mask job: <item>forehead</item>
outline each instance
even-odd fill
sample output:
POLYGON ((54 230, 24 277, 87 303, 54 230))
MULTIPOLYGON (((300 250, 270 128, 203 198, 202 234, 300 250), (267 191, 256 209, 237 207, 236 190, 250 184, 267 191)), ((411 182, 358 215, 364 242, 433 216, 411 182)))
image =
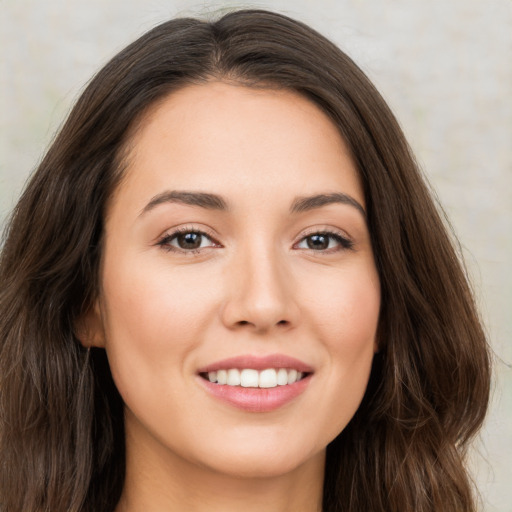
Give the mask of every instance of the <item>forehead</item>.
POLYGON ((339 191, 348 192, 364 203, 359 177, 346 146, 336 126, 316 105, 296 92, 285 90, 259 89, 221 82, 210 82, 202 85, 191 85, 173 93, 151 107, 138 124, 130 139, 125 177, 112 202, 117 203, 117 196, 129 194, 141 209, 144 195, 146 199, 167 189, 199 190, 242 197, 248 190, 264 199, 270 191, 291 192, 296 195, 309 195, 316 192, 339 191))

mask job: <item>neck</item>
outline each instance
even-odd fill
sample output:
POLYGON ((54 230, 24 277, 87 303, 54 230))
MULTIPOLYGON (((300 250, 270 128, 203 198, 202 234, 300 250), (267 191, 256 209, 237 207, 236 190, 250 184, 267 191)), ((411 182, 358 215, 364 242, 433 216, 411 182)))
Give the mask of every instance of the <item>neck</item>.
POLYGON ((193 463, 159 447, 153 450, 147 444, 142 451, 141 446, 129 442, 129 432, 127 432, 126 474, 123 492, 115 512, 163 512, 172 511, 203 512, 215 510, 226 512, 262 512, 320 512, 322 505, 323 482, 325 458, 325 453, 321 452, 300 466, 284 474, 261 476, 240 476, 222 473, 193 463))

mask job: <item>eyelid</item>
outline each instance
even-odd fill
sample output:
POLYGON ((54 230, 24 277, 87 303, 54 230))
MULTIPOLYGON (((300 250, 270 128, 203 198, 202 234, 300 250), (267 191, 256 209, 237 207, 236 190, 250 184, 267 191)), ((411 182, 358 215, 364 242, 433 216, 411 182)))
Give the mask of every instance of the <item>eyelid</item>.
POLYGON ((317 226, 306 229, 299 235, 293 245, 294 248, 308 237, 315 235, 323 235, 337 239, 340 245, 338 248, 331 248, 323 250, 303 249, 322 254, 347 250, 353 250, 354 245, 355 243, 352 237, 342 230, 331 226, 317 226))
POLYGON ((210 229, 191 225, 184 225, 170 228, 157 238, 155 245, 160 246, 162 249, 180 254, 193 255, 203 250, 208 249, 213 247, 218 248, 222 246, 210 229), (211 246, 187 250, 171 245, 170 241, 174 239, 179 235, 185 233, 197 233, 207 238, 212 242, 211 246))
MULTIPOLYGON (((165 250, 181 254, 193 255, 206 249, 223 247, 218 238, 208 227, 202 226, 200 227, 192 225, 183 225, 170 228, 157 238, 155 245, 159 246, 165 250), (213 244, 207 247, 201 247, 194 249, 184 249, 171 245, 170 241, 174 239, 179 235, 184 233, 197 233, 207 238, 213 244)), ((291 247, 295 249, 327 254, 345 250, 352 250, 354 245, 354 241, 351 236, 341 229, 330 226, 316 226, 305 229, 298 237, 291 247), (317 250, 296 247, 307 238, 314 235, 324 235, 328 237, 336 239, 339 245, 337 247, 317 250)))

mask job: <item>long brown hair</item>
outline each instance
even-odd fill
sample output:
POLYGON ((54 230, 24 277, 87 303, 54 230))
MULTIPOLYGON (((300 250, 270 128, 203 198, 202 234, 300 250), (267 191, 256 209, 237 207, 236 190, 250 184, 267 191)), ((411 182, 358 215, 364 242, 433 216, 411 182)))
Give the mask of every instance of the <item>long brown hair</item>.
POLYGON ((378 330, 380 352, 376 355, 366 395, 353 420, 328 447, 323 508, 327 511, 466 512, 475 510, 473 492, 464 463, 468 442, 481 425, 487 408, 490 370, 487 345, 466 277, 451 240, 396 120, 375 88, 348 56, 311 28, 279 14, 254 10, 232 12, 213 22, 179 18, 157 26, 114 57, 89 84, 30 181, 12 215, 0 261, 0 505, 2 512, 113 511, 124 483, 123 403, 113 383, 103 349, 84 350, 75 334, 76 323, 96 299, 105 207, 123 174, 123 151, 142 114, 157 101, 185 85, 216 79, 235 81, 247 86, 291 89, 305 96, 330 116, 350 149, 364 187, 368 222, 381 284, 382 306, 378 330))

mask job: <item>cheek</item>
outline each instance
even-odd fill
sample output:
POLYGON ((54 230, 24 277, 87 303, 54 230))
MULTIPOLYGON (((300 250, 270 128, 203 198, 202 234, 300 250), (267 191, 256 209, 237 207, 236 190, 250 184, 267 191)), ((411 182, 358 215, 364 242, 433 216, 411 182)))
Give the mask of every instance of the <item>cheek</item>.
POLYGON ((376 346, 376 335, 380 306, 380 286, 375 272, 371 269, 365 272, 346 272, 326 282, 322 293, 318 295, 312 313, 318 330, 317 334, 322 343, 329 361, 328 370, 322 377, 322 386, 324 390, 321 401, 318 405, 325 413, 325 427, 329 439, 336 437, 346 426, 357 410, 366 390, 376 346))
POLYGON ((110 324, 112 334, 118 338, 118 331, 125 331, 130 340, 141 342, 146 349, 149 344, 168 345, 169 337, 179 339, 178 332, 185 336, 202 321, 201 312, 207 311, 212 298, 211 288, 208 284, 203 274, 190 272, 185 269, 172 269, 162 257, 149 262, 133 258, 116 266, 112 265, 105 272, 103 296, 108 298, 106 305, 106 318, 110 324))
POLYGON ((356 358, 360 351, 365 352, 368 346, 374 344, 380 309, 380 286, 376 271, 372 264, 359 267, 349 268, 327 278, 320 286, 315 286, 318 291, 312 303, 314 307, 315 323, 321 331, 323 340, 329 347, 330 352, 334 354, 343 353, 348 357, 352 355, 356 358))
POLYGON ((106 347, 113 375, 120 390, 135 377, 139 386, 154 386, 160 372, 166 376, 164 380, 177 377, 177 372, 181 372, 188 355, 201 341, 200 333, 206 331, 206 325, 211 315, 214 299, 210 287, 204 285, 204 278, 194 278, 182 270, 180 275, 170 271, 163 258, 155 263, 141 262, 133 257, 104 269, 102 314, 105 328, 106 347))

